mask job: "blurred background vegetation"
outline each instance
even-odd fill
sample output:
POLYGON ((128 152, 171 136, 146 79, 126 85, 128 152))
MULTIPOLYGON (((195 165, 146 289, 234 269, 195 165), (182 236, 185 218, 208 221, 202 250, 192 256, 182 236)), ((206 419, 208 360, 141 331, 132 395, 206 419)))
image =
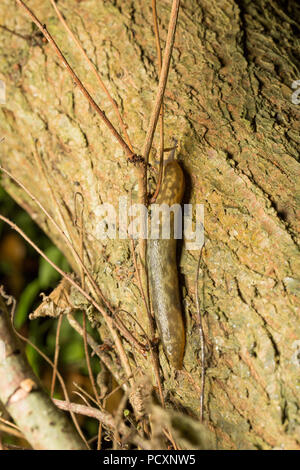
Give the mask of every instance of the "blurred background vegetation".
MULTIPOLYGON (((6 293, 12 295, 17 301, 17 306, 15 318, 15 326, 24 336, 28 338, 44 352, 50 359, 54 359, 57 319, 47 318, 41 318, 34 320, 29 320, 29 314, 37 308, 42 300, 40 295, 43 291, 47 296, 57 285, 61 276, 29 245, 20 236, 1 220, 0 225, 0 285, 4 286, 6 293)), ((59 358, 58 367, 64 379, 72 401, 83 403, 74 393, 74 382, 91 394, 92 390, 88 376, 82 338, 71 327, 64 317, 61 324, 59 358)), ((0 213, 19 226, 44 253, 61 268, 65 271, 69 271, 69 266, 64 256, 29 216, 0 186, 0 213)), ((23 344, 29 362, 36 374, 42 382, 46 390, 50 393, 52 374, 52 369, 31 346, 23 344)), ((79 421, 87 438, 93 438, 97 433, 97 424, 95 420, 79 417, 79 421)), ((95 378, 100 369, 98 359, 91 357, 91 363, 95 378)), ((64 399, 57 382, 57 387, 54 397, 64 399)), ((82 325, 82 312, 76 312, 75 317, 82 325)), ((5 440, 11 443, 16 443, 16 439, 6 435, 5 440)), ((89 333, 95 335, 88 323, 87 328, 89 333)))

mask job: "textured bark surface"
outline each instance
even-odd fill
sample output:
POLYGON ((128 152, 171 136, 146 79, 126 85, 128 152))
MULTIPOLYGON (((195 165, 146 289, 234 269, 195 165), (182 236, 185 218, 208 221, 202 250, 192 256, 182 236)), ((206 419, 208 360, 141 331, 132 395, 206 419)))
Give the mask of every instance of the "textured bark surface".
MULTIPOLYGON (((205 421, 216 434, 218 448, 237 449, 299 448, 299 356, 300 343, 298 297, 300 291, 298 245, 299 220, 296 215, 299 131, 299 106, 292 103, 292 81, 300 79, 299 58, 296 54, 299 14, 292 2, 231 0, 183 0, 182 4, 166 96, 166 146, 174 135, 179 141, 179 157, 185 172, 187 187, 184 202, 205 203, 206 248, 204 255, 204 326, 207 350, 205 408, 205 421)), ((0 16, 0 43, 0 78, 6 82, 8 102, 0 107, 0 130, 5 139, 1 146, 1 163, 23 182, 59 221, 58 215, 35 161, 34 151, 39 153, 47 170, 48 177, 61 203, 69 231, 76 245, 79 238, 75 220, 74 193, 79 190, 84 198, 84 211, 86 259, 110 302, 129 311, 147 326, 140 294, 133 276, 134 269, 128 241, 97 241, 97 208, 101 202, 116 202, 121 195, 136 198, 137 183, 134 169, 72 82, 49 46, 33 33, 32 24, 12 0, 2 0, 0 16)), ((68 22, 102 75, 120 106, 136 151, 140 154, 157 85, 156 56, 150 2, 132 1, 65 0, 57 2, 68 22)), ((198 252, 189 252, 183 248, 180 259, 180 279, 186 327, 185 370, 173 373, 160 352, 168 403, 192 416, 199 416, 200 366, 200 344, 195 305, 195 281, 198 252)), ((63 30, 48 2, 32 0, 29 5, 57 40, 66 56, 110 118, 118 125, 112 110, 85 63, 63 30)), ((13 183, 3 177, 3 184, 14 198, 24 207, 67 255, 73 267, 77 269, 62 240, 34 203, 13 183)), ((158 2, 162 40, 166 37, 171 2, 164 0, 158 2)), ((132 350, 131 363, 148 371, 151 361, 132 350)), ((132 323, 131 330, 138 336, 140 332, 132 323)), ((133 322, 124 314, 123 321, 133 322)))

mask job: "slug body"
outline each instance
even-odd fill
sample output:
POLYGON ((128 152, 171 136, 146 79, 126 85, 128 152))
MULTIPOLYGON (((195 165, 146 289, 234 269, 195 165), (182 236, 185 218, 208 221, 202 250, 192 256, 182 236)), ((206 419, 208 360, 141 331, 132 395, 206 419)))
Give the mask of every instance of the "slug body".
MULTIPOLYGON (((185 343, 185 334, 180 301, 178 277, 176 258, 176 241, 172 228, 174 224, 174 218, 171 212, 170 222, 171 224, 171 239, 149 239, 147 251, 151 298, 157 325, 164 350, 169 362, 177 369, 181 369, 182 365, 185 343)), ((165 165, 162 184, 155 204, 167 204, 171 206, 174 204, 180 204, 184 191, 184 176, 181 168, 177 161, 173 160, 165 165)))

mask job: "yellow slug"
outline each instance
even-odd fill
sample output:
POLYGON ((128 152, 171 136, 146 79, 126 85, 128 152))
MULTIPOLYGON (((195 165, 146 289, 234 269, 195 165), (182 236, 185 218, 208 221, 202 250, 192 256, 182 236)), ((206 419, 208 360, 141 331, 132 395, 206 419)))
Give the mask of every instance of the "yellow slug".
MULTIPOLYGON (((178 277, 176 258, 176 240, 173 233, 170 239, 153 239, 149 238, 147 248, 148 266, 152 304, 154 311, 157 325, 164 350, 169 362, 177 369, 181 369, 182 365, 185 343, 185 334, 180 301, 178 277)), ((165 165, 162 184, 155 204, 167 204, 171 206, 174 204, 180 204, 184 191, 184 176, 181 168, 177 161, 173 160, 165 165)), ((170 222, 172 227, 174 218, 171 212, 170 222)))

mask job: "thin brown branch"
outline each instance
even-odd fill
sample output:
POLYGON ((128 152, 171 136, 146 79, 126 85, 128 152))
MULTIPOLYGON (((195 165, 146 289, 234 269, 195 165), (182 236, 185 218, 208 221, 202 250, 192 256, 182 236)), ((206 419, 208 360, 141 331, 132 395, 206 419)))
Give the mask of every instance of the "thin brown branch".
MULTIPOLYGON (((69 397, 67 389, 63 378, 55 365, 41 350, 38 346, 37 346, 30 340, 21 334, 17 331, 14 325, 14 319, 15 307, 16 303, 14 300, 14 304, 12 308, 11 315, 11 324, 14 332, 21 340, 25 342, 33 348, 55 371, 57 377, 61 385, 65 398, 69 403, 69 397)), ((88 444, 82 432, 76 417, 73 413, 70 413, 73 421, 78 433, 88 448, 89 448, 88 444)), ((3 288, 1 294, 3 297, 4 295, 3 288)))
MULTIPOLYGON (((45 256, 42 252, 26 235, 22 230, 10 221, 2 216, 1 217, 17 231, 22 235, 24 239, 34 247, 54 268, 85 296, 103 316, 115 341, 117 349, 127 377, 131 377, 131 369, 121 341, 113 325, 115 325, 118 329, 119 325, 115 322, 114 318, 109 316, 106 312, 97 302, 69 276, 61 270, 45 256)), ((115 312, 107 300, 106 300, 98 286, 78 254, 69 238, 39 201, 20 181, 7 170, 0 166, 0 169, 6 173, 11 178, 33 199, 49 219, 55 226, 58 231, 63 237, 70 248, 75 258, 86 274, 92 287, 98 296, 102 300, 112 313, 115 312)), ((127 331, 130 339, 131 334, 127 331)))
MULTIPOLYGON (((56 207, 63 229, 66 235, 70 241, 71 244, 72 242, 71 237, 70 237, 66 222, 62 213, 61 208, 56 195, 53 188, 53 184, 49 181, 49 177, 47 177, 47 174, 39 152, 37 147, 37 143, 35 140, 34 145, 34 157, 38 168, 45 183, 45 184, 49 191, 53 203, 53 207, 56 207)), ((18 184, 20 185, 19 181, 18 184)))
MULTIPOLYGON (((87 336, 86 313, 87 312, 83 311, 83 339, 85 355, 86 362, 88 370, 89 377, 97 404, 100 405, 100 400, 95 381, 91 365, 89 353, 88 348, 87 336)), ((83 239, 84 235, 84 223, 83 218, 84 200, 82 197, 82 206, 80 211, 79 220, 80 242, 80 257, 83 261, 83 257, 84 241, 83 239)), ((85 283, 84 272, 81 266, 81 286, 85 291, 85 283)), ((99 442, 98 445, 99 447, 99 442)))
POLYGON ((13 428, 18 431, 21 432, 19 427, 13 423, 5 419, 0 416, 0 422, 1 422, 8 426, 13 428))
POLYGON ((117 450, 117 443, 120 442, 119 429, 120 425, 122 422, 122 418, 126 404, 128 400, 128 394, 125 393, 123 397, 121 399, 118 405, 117 411, 115 415, 115 427, 113 441, 113 450, 117 450))
POLYGON ((96 400, 99 402, 99 397, 96 386, 92 370, 89 353, 88 350, 87 333, 86 318, 86 314, 87 313, 83 312, 83 338, 85 354, 86 361, 90 380, 96 400))
MULTIPOLYGON (((115 377, 118 383, 122 383, 122 379, 116 371, 112 369, 112 365, 110 361, 110 358, 102 351, 101 350, 101 346, 96 342, 92 336, 87 333, 87 341, 89 345, 93 351, 100 359, 107 368, 115 377)), ((73 316, 71 313, 68 313, 67 316, 69 323, 77 332, 79 334, 83 337, 84 332, 82 327, 73 316)), ((126 383, 127 382, 127 378, 125 382, 126 383)))
MULTIPOLYGON (((26 5, 22 0, 17 0, 18 4, 22 7, 41 31, 53 47, 55 51, 66 67, 68 71, 86 98, 87 98, 91 105, 101 117, 122 146, 126 152, 129 158, 134 157, 134 154, 107 118, 102 110, 97 105, 75 73, 68 63, 53 38, 47 30, 46 26, 41 24, 41 23, 30 9, 26 5)), ((102 313, 107 323, 113 337, 126 373, 128 377, 131 376, 131 368, 120 340, 112 325, 113 320, 108 317, 105 311, 102 308, 102 313)), ((102 294, 99 288, 88 272, 87 273, 90 281, 96 291, 107 305, 111 310, 111 308, 102 294)))
POLYGON ((130 344, 134 345, 135 348, 144 356, 147 349, 147 347, 136 339, 134 335, 130 333, 120 318, 116 319, 116 314, 123 309, 119 309, 114 311, 114 317, 115 323, 118 327, 119 330, 127 340, 130 344))
POLYGON ((66 273, 61 269, 46 256, 39 248, 18 226, 5 217, 0 214, 0 220, 2 220, 19 233, 40 255, 63 277, 85 297, 103 316, 109 328, 111 333, 117 349, 123 366, 126 374, 131 383, 131 368, 128 359, 126 355, 121 341, 117 333, 113 327, 114 319, 110 317, 100 305, 79 285, 73 280, 71 276, 66 273))
MULTIPOLYGON (((80 390, 81 394, 78 393, 80 392, 74 392, 76 393, 82 397, 86 397, 91 401, 97 406, 101 409, 101 405, 99 406, 97 401, 93 397, 93 396, 89 394, 86 390, 81 387, 75 382, 73 382, 73 385, 80 390)), ((88 406, 91 406, 89 403, 88 406)))
MULTIPOLYGON (((155 102, 150 119, 142 154, 144 159, 143 164, 139 165, 138 170, 138 186, 139 202, 145 205, 148 205, 148 188, 147 171, 149 155, 156 127, 163 101, 164 94, 167 82, 168 74, 175 36, 180 0, 173 0, 164 55, 155 102)), ((139 248, 142 272, 141 276, 143 284, 149 293, 149 282, 146 265, 146 253, 147 251, 146 240, 140 238, 139 243, 139 248)), ((163 157, 161 154, 160 160, 162 161, 163 157)))
POLYGON ((154 336, 154 323, 153 318, 151 314, 150 308, 146 298, 142 284, 137 261, 135 253, 134 242, 131 237, 131 250, 137 277, 141 294, 143 299, 147 314, 150 328, 150 332, 151 340, 148 340, 150 349, 151 358, 153 365, 154 371, 159 392, 160 400, 163 407, 165 406, 162 387, 159 370, 159 360, 157 350, 153 348, 152 343, 154 336))
MULTIPOLYGON (((159 160, 159 173, 157 185, 156 190, 153 196, 151 203, 154 203, 157 197, 160 187, 162 179, 163 171, 164 144, 164 104, 162 99, 162 103, 160 111, 160 137, 159 160)), ((160 43, 160 39, 158 23, 157 15, 156 0, 152 0, 152 8, 154 28, 156 44, 157 53, 158 61, 158 69, 159 73, 158 75, 160 78, 162 66, 162 53, 160 43)))

